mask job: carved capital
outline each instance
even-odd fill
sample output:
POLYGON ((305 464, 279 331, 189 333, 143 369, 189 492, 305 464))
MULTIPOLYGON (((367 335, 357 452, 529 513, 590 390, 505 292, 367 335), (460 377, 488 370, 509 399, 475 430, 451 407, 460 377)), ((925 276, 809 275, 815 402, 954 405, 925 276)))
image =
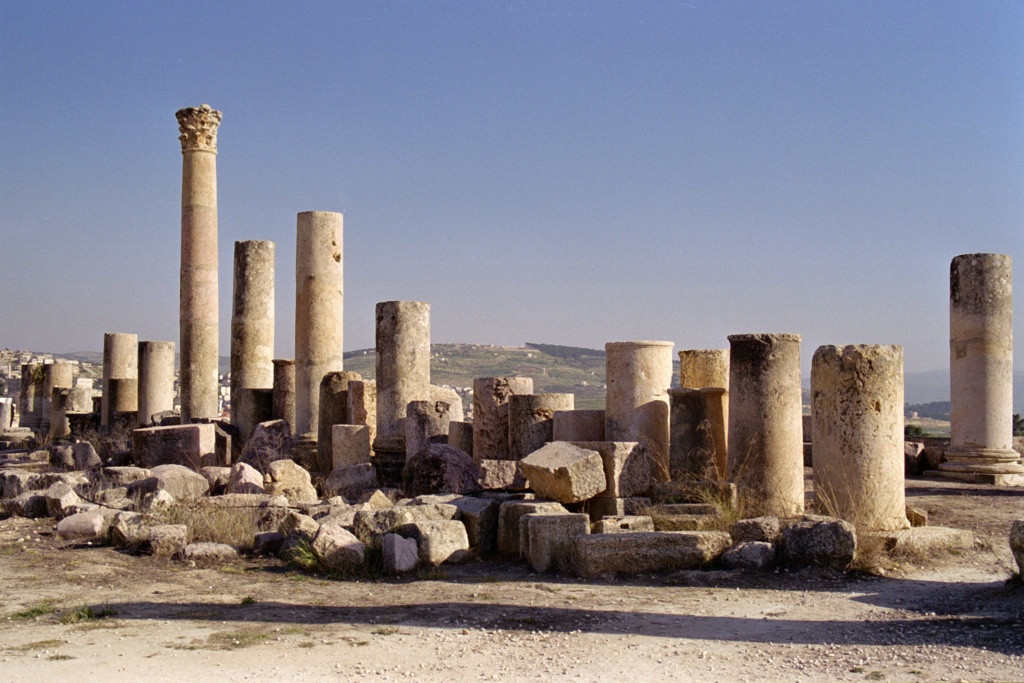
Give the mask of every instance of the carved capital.
POLYGON ((216 152, 217 130, 222 118, 222 112, 212 109, 208 104, 204 104, 199 107, 188 107, 175 112, 181 134, 179 138, 182 146, 182 152, 197 150, 216 152))

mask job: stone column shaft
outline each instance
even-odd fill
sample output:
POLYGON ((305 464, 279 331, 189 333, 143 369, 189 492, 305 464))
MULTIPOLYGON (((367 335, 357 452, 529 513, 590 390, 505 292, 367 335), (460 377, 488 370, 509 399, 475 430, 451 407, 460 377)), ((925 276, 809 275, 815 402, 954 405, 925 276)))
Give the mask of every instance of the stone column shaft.
POLYGON ((673 343, 665 341, 625 341, 606 343, 606 376, 607 388, 605 440, 610 441, 639 442, 647 446, 655 462, 653 471, 656 481, 666 481, 669 477, 669 453, 670 447, 668 390, 671 385, 673 372, 672 355, 673 343))
POLYGON ((795 334, 730 335, 730 362, 728 450, 728 477, 738 485, 740 497, 745 497, 752 513, 789 517, 801 515, 804 509, 800 336, 795 334))
POLYGON ((484 460, 509 460, 509 424, 508 401, 512 395, 524 395, 533 393, 533 379, 528 377, 491 377, 473 379, 473 458, 478 464, 484 460))
POLYGON ((908 527, 904 488, 904 420, 903 349, 899 345, 820 346, 813 356, 811 373, 813 465, 816 503, 822 513, 848 520, 862 530, 891 531, 908 527))
POLYGON ((450 424, 449 404, 443 402, 427 401, 412 401, 408 403, 404 431, 407 461, 430 443, 447 443, 450 424))
POLYGON ((678 352, 680 364, 680 388, 698 389, 718 387, 728 389, 729 375, 729 349, 704 349, 702 350, 682 350, 678 352))
POLYGON ((234 250, 234 271, 231 328, 230 375, 232 423, 238 424, 236 391, 240 388, 253 389, 272 389, 273 383, 274 322, 275 245, 272 241, 235 241, 234 250))
MULTIPOLYGON (((113 414, 130 405, 129 411, 137 409, 137 397, 131 400, 128 396, 131 387, 125 383, 121 386, 115 401, 111 384, 112 380, 138 379, 138 340, 136 334, 126 333, 105 333, 104 338, 103 367, 103 408, 101 414, 101 426, 111 426, 113 414)), ((135 386, 137 392, 137 382, 135 386)))
POLYGON ((170 341, 140 341, 138 345, 138 378, 139 382, 138 411, 138 422, 140 427, 153 426, 155 414, 174 410, 175 355, 175 343, 170 341))
POLYGON ((509 459, 514 460, 521 460, 553 440, 554 418, 556 411, 572 411, 574 407, 574 395, 570 393, 544 393, 540 394, 514 395, 509 397, 508 419, 509 429, 509 459))
POLYGON ((992 477, 992 483, 1024 483, 1024 467, 1013 448, 1012 427, 1013 404, 1012 265, 1010 256, 1001 254, 965 254, 952 259, 950 281, 950 370, 951 392, 951 447, 945 453, 946 460, 939 469, 969 479, 977 479, 976 474, 992 477))
POLYGON ((374 450, 395 453, 405 453, 403 420, 406 416, 407 405, 412 401, 428 401, 430 397, 430 306, 426 302, 388 301, 376 305, 376 352, 377 430, 374 450))
POLYGON ((295 383, 296 391, 294 432, 298 435, 318 431, 320 381, 330 371, 343 371, 343 216, 339 213, 316 211, 298 213, 297 219, 295 363, 295 383))
POLYGON ((294 434, 295 426, 295 361, 288 359, 274 359, 273 364, 273 386, 272 413, 273 419, 282 419, 288 422, 289 428, 294 434))
POLYGON ((44 429, 49 430, 53 398, 53 389, 70 388, 73 384, 74 366, 68 362, 57 361, 43 366, 43 380, 42 384, 43 398, 41 414, 42 422, 40 426, 44 429))
POLYGON ((219 358, 218 343, 219 321, 218 292, 218 230, 216 173, 217 133, 222 114, 206 105, 178 110, 177 114, 183 158, 182 176, 180 289, 181 417, 182 424, 187 424, 198 418, 214 419, 219 417, 219 358))
POLYGON ((721 387, 708 387, 700 389, 680 388, 670 390, 671 418, 670 473, 673 481, 709 480, 714 481, 725 481, 727 466, 727 391, 721 387))
POLYGON ((320 383, 318 407, 319 411, 317 441, 319 461, 321 468, 327 468, 325 474, 330 472, 333 459, 333 425, 348 423, 348 387, 350 382, 362 380, 360 373, 345 371, 338 371, 325 374, 320 383))

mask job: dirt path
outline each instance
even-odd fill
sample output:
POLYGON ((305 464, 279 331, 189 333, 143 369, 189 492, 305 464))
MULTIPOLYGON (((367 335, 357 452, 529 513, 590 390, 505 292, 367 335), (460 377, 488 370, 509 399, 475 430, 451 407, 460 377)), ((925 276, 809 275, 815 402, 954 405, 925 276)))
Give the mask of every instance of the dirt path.
POLYGON ((578 681, 949 680, 1024 680, 1024 587, 1005 584, 1011 569, 1006 537, 1011 519, 1024 517, 1024 491, 913 480, 908 483, 908 501, 930 511, 932 523, 972 528, 980 538, 978 550, 898 567, 886 577, 812 570, 758 574, 712 571, 683 573, 618 582, 592 582, 534 575, 524 566, 501 561, 480 561, 438 571, 425 579, 372 582, 324 581, 287 570, 275 561, 242 561, 212 570, 144 557, 131 557, 107 548, 62 548, 49 524, 16 519, 0 522, 0 681, 59 678, 78 682, 155 680, 204 681, 407 681, 568 680, 578 681))

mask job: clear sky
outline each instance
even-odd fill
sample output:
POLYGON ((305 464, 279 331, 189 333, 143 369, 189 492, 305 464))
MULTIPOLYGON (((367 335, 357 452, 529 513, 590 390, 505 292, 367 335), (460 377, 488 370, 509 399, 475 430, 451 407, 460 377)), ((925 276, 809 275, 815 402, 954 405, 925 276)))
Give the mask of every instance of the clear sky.
MULTIPOLYGON (((177 341, 181 157, 174 111, 206 102, 223 112, 218 158, 222 355, 228 355, 233 241, 265 238, 277 243, 277 352, 280 358, 293 353, 295 216, 304 210, 345 213, 345 349, 373 347, 374 303, 395 298, 431 302, 433 341, 517 344, 529 341, 595 347, 614 340, 666 339, 683 348, 725 347, 732 332, 796 332, 804 335, 804 367, 820 343, 901 343, 909 372, 947 366, 949 259, 964 252, 1009 252, 1024 280, 1024 10, 1023 2, 556 1, 282 2, 61 2, 4 0, 0 10, 0 346, 53 351, 100 350, 105 331, 136 332, 144 339, 177 341)), ((1017 366, 1024 369, 1024 316, 1017 316, 1017 366)))

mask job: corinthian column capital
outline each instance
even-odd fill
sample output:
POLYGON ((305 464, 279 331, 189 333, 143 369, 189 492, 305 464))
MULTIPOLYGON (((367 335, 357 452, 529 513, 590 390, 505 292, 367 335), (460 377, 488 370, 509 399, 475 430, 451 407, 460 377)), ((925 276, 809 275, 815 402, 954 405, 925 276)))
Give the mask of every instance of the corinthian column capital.
POLYGON ((195 150, 216 152, 217 132, 222 116, 222 112, 212 109, 208 104, 203 104, 199 107, 188 107, 177 111, 176 116, 181 134, 179 138, 182 146, 182 152, 195 150))

